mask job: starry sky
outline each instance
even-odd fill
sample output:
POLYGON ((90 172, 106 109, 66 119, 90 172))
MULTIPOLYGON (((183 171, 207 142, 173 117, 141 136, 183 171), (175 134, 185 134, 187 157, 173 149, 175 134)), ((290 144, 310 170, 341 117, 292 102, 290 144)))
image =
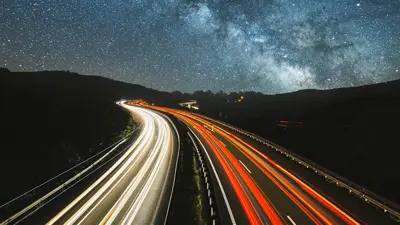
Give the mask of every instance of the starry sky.
POLYGON ((15 71, 67 70, 84 74, 104 76, 161 90, 191 92, 198 90, 226 91, 258 91, 270 94, 287 92, 310 88, 325 89, 363 85, 396 79, 400 77, 400 1, 394 0, 196 0, 0 0, 0 66, 15 71))

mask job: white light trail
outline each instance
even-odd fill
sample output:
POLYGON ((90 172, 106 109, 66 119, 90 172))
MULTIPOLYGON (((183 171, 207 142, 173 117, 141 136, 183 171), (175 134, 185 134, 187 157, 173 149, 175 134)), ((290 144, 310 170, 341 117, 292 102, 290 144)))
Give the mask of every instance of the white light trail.
MULTIPOLYGON (((150 110, 132 106, 122 105, 126 108, 139 117, 143 123, 143 128, 142 132, 135 142, 119 160, 102 176, 86 190, 51 220, 48 224, 59 223, 66 220, 65 224, 113 224, 117 223, 130 224, 151 219, 154 215, 151 213, 145 216, 141 214, 141 206, 149 201, 159 201, 163 189, 163 185, 168 173, 171 162, 175 165, 173 156, 174 144, 173 132, 171 126, 167 120, 158 114, 150 110), (103 220, 99 221, 92 221, 99 218, 103 220), (156 200, 152 198, 158 196, 156 200), (99 212, 102 215, 98 217, 99 212)), ((149 212, 157 210, 145 208, 149 212)), ((153 204, 155 208, 159 204, 153 204)))

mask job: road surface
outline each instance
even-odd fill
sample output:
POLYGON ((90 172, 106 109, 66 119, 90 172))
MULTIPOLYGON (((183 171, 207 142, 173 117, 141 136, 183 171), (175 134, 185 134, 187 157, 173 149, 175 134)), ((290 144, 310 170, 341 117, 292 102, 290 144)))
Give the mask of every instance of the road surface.
MULTIPOLYGON (((167 216, 174 183, 179 145, 179 138, 172 124, 166 116, 148 109, 120 104, 134 116, 136 121, 140 121, 141 125, 138 136, 126 151, 112 166, 84 191, 51 219, 47 224, 164 224, 167 216)), ((5 221, 1 224, 14 224, 32 208, 27 207, 5 221)), ((37 208, 40 202, 30 205, 37 208)))
MULTIPOLYGON (((381 211, 378 219, 364 215, 370 212, 376 213, 375 209, 363 212, 362 219, 332 199, 310 184, 296 173, 285 168, 294 162, 288 159, 278 163, 258 149, 241 135, 218 124, 197 115, 183 111, 153 106, 154 109, 174 115, 185 123, 189 130, 188 134, 197 147, 204 153, 211 175, 212 183, 215 188, 221 224, 289 224, 293 225, 300 224, 374 224, 378 221, 382 224, 390 224, 395 222, 381 211)), ((348 194, 345 198, 360 202, 354 203, 354 208, 371 207, 348 194)), ((323 185, 334 186, 327 182, 323 185)))
MULTIPOLYGON (((52 218, 47 224, 165 224, 173 189, 180 141, 175 127, 163 113, 172 114, 186 125, 187 135, 200 156, 203 157, 208 171, 203 170, 204 180, 213 187, 207 187, 211 211, 212 224, 270 224, 279 225, 326 224, 330 225, 343 224, 397 224, 386 215, 391 209, 374 208, 364 202, 374 202, 373 198, 357 198, 327 182, 320 175, 324 172, 315 170, 315 174, 305 169, 303 164, 292 156, 278 151, 257 142, 254 136, 245 135, 236 129, 207 117, 179 110, 145 105, 141 103, 132 105, 121 102, 117 103, 130 112, 141 125, 138 136, 120 158, 114 161, 110 168, 52 218)), ((63 188, 72 179, 79 178, 79 174, 62 185, 6 220, 2 224, 13 224, 40 205, 43 198, 49 198, 63 188)), ((115 146, 112 151, 128 139, 125 139, 115 146)), ((90 166, 96 167, 99 160, 90 166)))
POLYGON ((131 106, 123 106, 141 118, 143 125, 143 131, 135 142, 127 152, 101 177, 84 192, 53 218, 48 224, 55 224, 61 222, 68 224, 149 224, 164 222, 166 217, 173 186, 176 162, 176 142, 173 129, 168 121, 162 116, 149 110, 131 106))

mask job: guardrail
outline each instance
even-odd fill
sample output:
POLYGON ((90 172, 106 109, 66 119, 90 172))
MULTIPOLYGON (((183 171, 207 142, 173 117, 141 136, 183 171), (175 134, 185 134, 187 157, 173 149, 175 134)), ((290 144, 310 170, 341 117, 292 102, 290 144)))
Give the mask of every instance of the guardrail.
POLYGON ((248 137, 257 141, 290 158, 308 169, 314 170, 317 175, 324 176, 325 179, 335 184, 339 187, 348 189, 349 193, 350 193, 362 199, 366 202, 380 209, 394 217, 400 220, 400 206, 393 202, 384 198, 369 190, 339 175, 321 166, 314 162, 294 153, 275 143, 248 131, 241 129, 221 121, 216 120, 206 116, 191 111, 189 112, 195 115, 214 122, 229 128, 248 137))
POLYGON ((210 212, 210 216, 212 224, 212 225, 216 225, 217 223, 217 217, 218 219, 217 211, 214 209, 215 205, 214 206, 215 198, 215 194, 214 194, 212 189, 213 187, 210 182, 212 181, 205 163, 205 160, 203 159, 203 155, 200 150, 191 134, 188 131, 187 133, 191 140, 195 148, 197 155, 197 157, 200 163, 201 167, 201 171, 203 176, 204 184, 206 188, 207 194, 207 199, 209 204, 210 212))
POLYGON ((104 153, 101 157, 91 164, 85 167, 82 171, 70 178, 65 182, 59 185, 55 188, 43 196, 16 213, 2 222, 1 221, 0 225, 4 225, 8 224, 12 222, 18 218, 24 216, 23 218, 13 224, 17 224, 57 197, 78 183, 89 175, 103 166, 121 153, 124 151, 122 151, 115 155, 111 158, 107 160, 106 158, 112 153, 121 145, 129 139, 129 138, 140 126, 133 131, 124 137, 120 139, 114 143, 97 154, 80 163, 56 176, 52 178, 30 190, 8 202, 0 206, 5 208, 7 205, 12 203, 41 187, 51 181, 79 166, 98 155, 111 148, 112 149, 104 153), (99 165, 97 168, 95 167, 98 163, 99 165))
POLYGON ((395 203, 390 201, 363 187, 317 164, 295 153, 288 150, 281 146, 270 141, 255 134, 236 127, 221 121, 216 120, 196 113, 191 113, 203 118, 214 122, 229 128, 235 131, 261 143, 267 146, 291 159, 295 161, 306 168, 314 171, 317 175, 324 176, 325 179, 335 184, 336 186, 347 189, 350 193, 362 199, 367 203, 371 204, 376 207, 380 209, 394 217, 400 219, 400 206, 395 203))

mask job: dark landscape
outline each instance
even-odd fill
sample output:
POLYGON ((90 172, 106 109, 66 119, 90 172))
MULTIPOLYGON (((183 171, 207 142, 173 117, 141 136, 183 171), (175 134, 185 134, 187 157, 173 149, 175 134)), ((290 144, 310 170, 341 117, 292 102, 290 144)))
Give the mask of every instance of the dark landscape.
POLYGON ((400 122, 400 1, 386 0, 255 0, 195 0, 43 1, 2 1, 0 11, 0 213, 0 225, 64 224, 217 225, 359 225, 364 224, 383 225, 400 224, 400 171, 398 137, 400 122))
MULTIPOLYGON (((177 103, 194 99, 200 106, 199 112, 260 135, 347 178, 396 203, 400 202, 399 187, 400 166, 397 162, 399 157, 397 149, 397 129, 400 124, 400 80, 367 86, 329 90, 305 90, 287 94, 269 95, 254 92, 236 93, 217 93, 198 91, 192 94, 176 92, 168 93, 149 89, 139 85, 129 84, 97 76, 86 76, 68 72, 10 72, 3 70, 0 76, 2 140, 1 144, 1 179, 8 182, 0 199, 4 202, 17 195, 89 157, 115 141, 128 126, 133 124, 128 114, 119 108, 114 102, 120 99, 143 99, 156 105, 180 108, 177 103), (21 176, 25 179, 13 179, 21 176)), ((193 168, 191 154, 181 156, 186 158, 184 168, 193 168)), ((184 176, 191 177, 190 172, 186 172, 177 179, 192 185, 192 181, 184 176)), ((192 212, 192 216, 186 213, 189 220, 196 217, 196 212, 192 212)), ((192 188, 187 194, 197 196, 196 191, 192 188)), ((175 200, 179 208, 186 203, 175 200)), ((171 215, 172 222, 177 218, 171 215)))
POLYGON ((227 122, 243 129, 251 131, 274 142, 331 170, 396 202, 400 202, 398 177, 400 176, 400 168, 397 163, 399 155, 397 148, 397 134, 396 130, 400 125, 400 80, 385 83, 352 88, 346 88, 322 91, 318 90, 304 90, 292 93, 268 96, 257 93, 212 94, 205 92, 198 92, 192 97, 197 100, 202 113, 227 122), (243 95, 245 99, 239 103, 232 103, 243 95), (289 122, 289 124, 281 123, 280 120, 289 122), (290 122, 302 122, 301 124, 290 122), (277 125, 284 124, 284 127, 277 125))

